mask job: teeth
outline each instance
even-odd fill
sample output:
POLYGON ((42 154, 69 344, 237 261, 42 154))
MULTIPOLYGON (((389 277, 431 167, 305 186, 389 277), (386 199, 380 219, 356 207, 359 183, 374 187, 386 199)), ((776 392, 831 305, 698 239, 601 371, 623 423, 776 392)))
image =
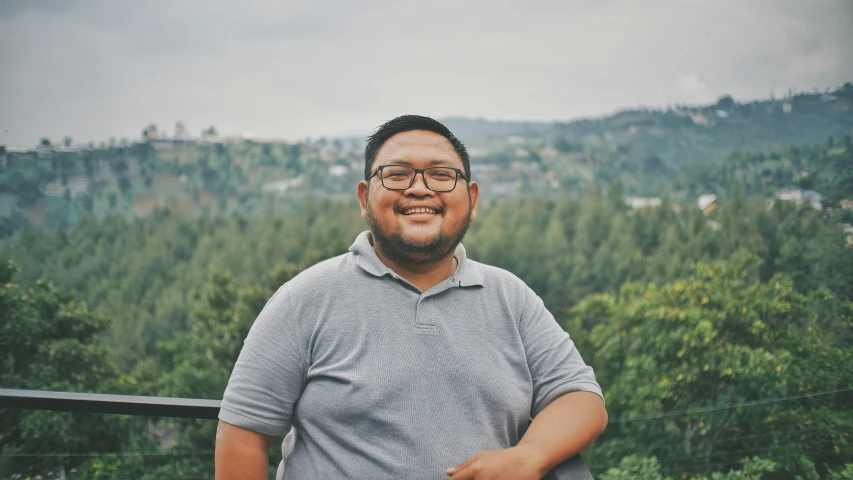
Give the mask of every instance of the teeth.
POLYGON ((429 213, 433 214, 437 213, 437 211, 432 209, 426 208, 411 208, 413 209, 408 209, 403 212, 405 215, 409 215, 417 213, 429 213))

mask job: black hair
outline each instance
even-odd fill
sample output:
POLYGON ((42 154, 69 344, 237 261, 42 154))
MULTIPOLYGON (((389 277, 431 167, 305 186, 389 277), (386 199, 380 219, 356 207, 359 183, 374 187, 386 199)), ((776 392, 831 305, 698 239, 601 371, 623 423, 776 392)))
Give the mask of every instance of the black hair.
POLYGON ((463 143, 446 127, 441 123, 429 117, 417 115, 402 115, 391 120, 378 127, 374 133, 368 137, 365 148, 364 157, 365 161, 364 174, 366 181, 372 172, 371 168, 377 153, 387 140, 396 134, 416 130, 423 130, 433 132, 443 136, 449 141, 462 161, 465 175, 469 181, 471 180, 470 159, 467 151, 463 143))

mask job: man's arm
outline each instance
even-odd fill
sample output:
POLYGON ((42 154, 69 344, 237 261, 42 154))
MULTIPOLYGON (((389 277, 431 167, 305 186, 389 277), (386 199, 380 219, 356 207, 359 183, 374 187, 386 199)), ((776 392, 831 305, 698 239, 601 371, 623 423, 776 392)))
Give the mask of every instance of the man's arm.
POLYGON ((501 450, 481 452, 445 472, 454 480, 486 478, 526 479, 540 479, 558 464, 580 452, 594 441, 597 436, 606 428, 608 419, 603 400, 597 394, 589 392, 572 392, 559 397, 542 410, 533 420, 527 431, 517 446, 501 450))
POLYGON ((276 437, 250 431, 219 420, 216 436, 215 461, 215 480, 234 480, 238 479, 257 480, 267 480, 269 476, 269 463, 267 451, 276 437))
POLYGON ((536 416, 518 445, 532 452, 541 452, 542 463, 539 468, 543 475, 567 459, 579 453, 593 442, 606 429, 608 417, 602 398, 595 393, 578 391, 566 394, 556 399, 536 416))

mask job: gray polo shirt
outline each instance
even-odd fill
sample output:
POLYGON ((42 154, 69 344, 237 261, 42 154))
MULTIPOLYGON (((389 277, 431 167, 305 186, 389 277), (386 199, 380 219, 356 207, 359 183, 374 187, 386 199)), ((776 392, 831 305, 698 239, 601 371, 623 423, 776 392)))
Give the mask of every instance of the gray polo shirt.
POLYGON ((263 434, 280 435, 290 424, 298 432, 284 441, 283 479, 360 478, 447 479, 444 470, 483 450, 506 448, 517 444, 534 416, 560 395, 574 391, 601 393, 591 368, 585 365, 568 334, 561 329, 538 296, 518 278, 504 270, 467 259, 463 245, 454 252, 459 264, 454 275, 424 293, 391 270, 379 260, 369 241, 368 232, 361 233, 347 253, 317 264, 285 284, 273 295, 251 328, 225 391, 219 418, 228 423, 263 434))

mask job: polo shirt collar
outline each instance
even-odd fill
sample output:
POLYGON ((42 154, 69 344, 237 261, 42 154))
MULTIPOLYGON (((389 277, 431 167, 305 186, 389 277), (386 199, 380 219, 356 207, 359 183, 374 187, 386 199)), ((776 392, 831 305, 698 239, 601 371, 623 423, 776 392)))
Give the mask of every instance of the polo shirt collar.
MULTIPOLYGON (((381 261, 370 242, 370 231, 364 231, 358 235, 349 250, 354 256, 357 265, 368 273, 378 277, 389 275, 393 277, 399 276, 381 261)), ((456 286, 472 286, 476 285, 483 286, 484 276, 481 266, 475 262, 468 260, 464 246, 460 243, 456 248, 454 255, 457 259, 458 265, 453 277, 456 286)))

